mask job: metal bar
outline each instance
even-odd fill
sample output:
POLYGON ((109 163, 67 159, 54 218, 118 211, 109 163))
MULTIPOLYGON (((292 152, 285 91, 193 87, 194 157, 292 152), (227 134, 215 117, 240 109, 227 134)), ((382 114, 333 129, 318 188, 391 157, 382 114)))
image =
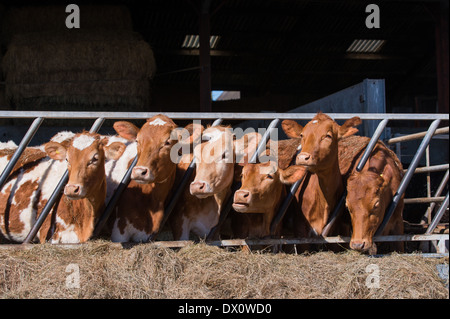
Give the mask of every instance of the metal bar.
MULTIPOLYGON (((49 199, 42 211, 23 243, 26 244, 31 243, 42 225, 44 221, 50 212, 53 206, 61 194, 61 192, 65 185, 67 184, 69 176, 68 170, 67 169, 57 185, 49 199)), ((91 134, 97 132, 100 128, 104 121, 104 118, 97 118, 90 130, 91 134)))
POLYGON ((383 220, 376 232, 375 236, 381 235, 388 222, 395 210, 401 198, 405 192, 408 185, 415 171, 426 148, 430 142, 432 137, 436 130, 441 120, 434 120, 431 124, 415 155, 411 162, 409 167, 400 184, 398 189, 391 202, 387 210, 383 220))
POLYGON ((22 139, 18 147, 14 153, 11 159, 6 166, 0 176, 0 190, 1 190, 9 175, 20 157, 37 131, 44 119, 43 117, 37 117, 32 123, 24 137, 22 139))
MULTIPOLYGON (((356 167, 356 171, 360 172, 365 165, 385 128, 389 120, 390 119, 383 119, 378 125, 363 154, 361 158, 356 167)), ((347 194, 346 189, 328 219, 328 221, 322 231, 322 236, 328 236, 329 233, 340 214, 344 205, 347 194)))
POLYGON ((434 230, 441 219, 449 204, 449 192, 447 192, 447 194, 444 200, 436 214, 433 219, 426 232, 425 233, 426 235, 430 235, 434 230))
MULTIPOLYGON (((233 199, 235 191, 241 187, 241 183, 239 182, 232 185, 232 190, 230 198, 228 199, 220 213, 218 224, 212 228, 206 238, 206 240, 212 240, 218 231, 225 221, 232 207, 233 199)), ((255 163, 257 158, 259 154, 266 146, 266 144, 270 135, 271 131, 275 129, 281 119, 276 118, 272 120, 263 136, 260 141, 257 148, 251 158, 249 162, 251 163, 255 163)))
MULTIPOLYGON (((447 170, 440 184, 437 189, 435 194, 434 197, 439 197, 447 184, 449 179, 449 170, 447 170)), ((436 202, 432 202, 430 205, 429 209, 430 213, 432 213, 436 205, 436 202)))
MULTIPOLYGON (((416 133, 392 138, 386 141, 387 144, 391 144, 413 140, 419 139, 424 137, 425 136, 427 132, 419 132, 421 133, 416 133)), ((445 128, 441 128, 437 129, 433 135, 437 135, 449 133, 449 127, 443 127, 445 128)))
MULTIPOLYGON (((101 117, 108 120, 115 119, 146 119, 162 113, 160 112, 77 112, 71 111, 67 112, 49 111, 32 111, 28 112, 18 111, 0 111, 0 118, 31 118, 42 117, 56 119, 92 119, 101 117)), ((218 118, 225 120, 243 120, 247 119, 258 120, 270 120, 277 118, 281 120, 285 119, 300 120, 309 120, 315 117, 318 113, 242 113, 220 112, 203 113, 201 112, 164 112, 163 114, 173 119, 187 119, 214 120, 218 118)), ((390 120, 449 120, 449 114, 443 114, 429 113, 425 114, 407 113, 361 113, 357 115, 363 120, 382 120, 387 118, 390 120)), ((326 113, 332 118, 336 120, 345 120, 354 116, 354 113, 326 113)))
POLYGON ((133 169, 138 161, 138 157, 136 156, 130 166, 127 170, 121 181, 107 205, 102 215, 98 221, 96 225, 93 233, 93 237, 98 237, 101 231, 105 225, 117 203, 120 197, 123 192, 128 186, 130 182, 131 178, 131 174, 133 169))
MULTIPOLYGON (((164 211, 164 215, 159 228, 161 230, 167 221, 169 217, 177 203, 187 184, 191 177, 195 167, 195 159, 193 159, 190 164, 178 186, 175 192, 164 211)), ((155 240, 159 232, 158 233, 154 233, 150 235, 147 241, 151 241, 155 240)), ((221 124, 223 120, 221 119, 217 119, 213 122, 212 127, 217 126, 221 124)), ((194 146, 195 144, 197 142, 194 142, 194 146)), ((199 138, 201 139, 201 135, 199 138)))
MULTIPOLYGON (((224 240, 207 242, 207 245, 225 247, 236 246, 259 245, 264 245, 303 244, 336 244, 347 243, 350 241, 350 237, 327 237, 325 238, 316 238, 311 240, 302 238, 298 239, 281 239, 247 240, 243 239, 231 240, 224 240)), ((383 236, 374 238, 374 241, 379 242, 385 242, 406 241, 417 242, 437 240, 440 241, 448 241, 449 237, 448 234, 434 234, 430 235, 420 235, 420 237, 414 237, 418 235, 403 235, 383 236)), ((158 248, 181 248, 199 243, 191 240, 185 240, 183 241, 158 241, 146 244, 158 248)), ((21 250, 30 249, 36 246, 32 244, 24 244, 20 245, 10 244, 0 245, 0 250, 18 249, 21 250)), ((76 244, 53 244, 54 247, 65 249, 77 249, 91 245, 88 243, 78 243, 76 244)), ((141 244, 132 242, 122 243, 112 243, 112 242, 107 245, 112 248, 124 249, 128 249, 141 244)), ((442 253, 428 254, 422 253, 418 256, 427 257, 443 257, 448 256, 448 253, 442 253)), ((419 254, 415 253, 413 255, 417 256, 419 254)), ((405 256, 410 254, 401 254, 405 256)))
POLYGON ((429 197, 431 198, 426 197, 420 198, 408 198, 404 199, 404 203, 407 204, 418 204, 423 203, 421 204, 427 203, 442 202, 444 199, 444 197, 436 196, 434 197, 429 197))
MULTIPOLYGON (((271 223, 270 230, 270 235, 274 235, 275 232, 278 225, 281 221, 283 218, 297 191, 299 187, 308 173, 306 170, 305 173, 302 177, 302 178, 297 181, 290 187, 289 191, 279 210, 274 218, 271 223)), ((296 155, 299 154, 301 152, 302 146, 300 145, 297 150, 296 155)), ((296 156, 295 156, 293 160, 291 161, 295 162, 295 160, 296 156)))
MULTIPOLYGON (((447 170, 449 169, 449 164, 440 164, 442 165, 437 165, 424 167, 416 168, 414 172, 416 174, 420 173, 424 173, 437 172, 447 170)), ((408 169, 404 169, 403 172, 406 172, 407 170, 408 169)))

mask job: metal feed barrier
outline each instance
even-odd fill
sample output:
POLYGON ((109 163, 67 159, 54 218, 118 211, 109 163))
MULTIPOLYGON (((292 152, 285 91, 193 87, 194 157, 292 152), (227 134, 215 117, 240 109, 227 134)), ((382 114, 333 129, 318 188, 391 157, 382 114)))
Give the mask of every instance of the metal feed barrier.
MULTIPOLYGON (((449 234, 432 234, 448 206, 449 194, 444 197, 440 196, 448 181, 448 164, 418 168, 420 160, 426 151, 433 136, 437 134, 448 134, 448 128, 438 129, 441 120, 448 121, 449 114, 401 114, 363 113, 359 114, 347 113, 326 113, 335 120, 345 120, 357 115, 363 120, 378 120, 379 123, 356 168, 359 172, 364 166, 378 140, 389 121, 395 120, 406 121, 416 120, 427 121, 432 121, 426 132, 415 134, 411 137, 394 138, 386 141, 387 144, 394 144, 410 138, 423 138, 409 167, 406 171, 398 190, 388 208, 383 221, 376 233, 374 242, 415 241, 438 241, 437 250, 438 254, 448 254, 448 246, 449 234), (412 235, 384 236, 380 235, 392 215, 414 174, 440 170, 447 170, 434 197, 429 196, 425 199, 410 200, 409 203, 424 202, 431 203, 426 215, 431 217, 431 213, 438 202, 440 205, 424 234, 412 235)), ((105 120, 125 120, 148 119, 160 113, 153 112, 36 112, 0 111, 0 118, 35 118, 11 159, 0 176, 0 191, 20 156, 29 143, 40 126, 45 119, 96 119, 90 130, 97 133, 105 120)), ((222 224, 231 208, 233 197, 232 195, 220 213, 219 223, 206 238, 207 244, 221 246, 266 245, 289 244, 297 244, 348 243, 351 238, 343 237, 327 237, 328 233, 342 210, 345 199, 345 193, 332 213, 321 237, 317 238, 275 239, 247 240, 242 239, 226 240, 213 240, 215 234, 222 224)), ((182 113, 166 112, 165 115, 175 120, 215 120, 214 125, 218 125, 225 120, 237 120, 256 119, 272 121, 257 148, 252 160, 256 159, 257 154, 264 148, 272 130, 276 129, 280 121, 285 119, 300 120, 311 120, 317 113, 182 113)), ((66 171, 27 237, 24 244, 31 243, 68 180, 68 172, 66 171)), ((132 169, 136 163, 135 159, 123 178, 97 224, 94 232, 94 236, 98 235, 106 222, 122 192, 129 183, 132 169)), ((190 166, 166 208, 163 223, 167 220, 177 201, 182 190, 186 185, 192 173, 195 164, 193 161, 190 166)), ((272 233, 282 219, 302 180, 293 184, 271 225, 272 233)), ((162 241, 154 243, 159 246, 172 247, 178 247, 186 245, 185 241, 162 241)), ((158 234, 153 234, 148 241, 155 240, 158 234)), ((233 185, 233 190, 237 189, 239 185, 233 185)))

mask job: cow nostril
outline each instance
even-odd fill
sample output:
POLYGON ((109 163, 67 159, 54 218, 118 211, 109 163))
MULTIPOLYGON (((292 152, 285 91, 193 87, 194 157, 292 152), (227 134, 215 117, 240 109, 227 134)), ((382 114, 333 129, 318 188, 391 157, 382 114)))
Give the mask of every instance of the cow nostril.
POLYGON ((148 169, 142 169, 141 172, 141 176, 143 176, 147 175, 148 171, 148 169))
POLYGON ((364 248, 365 244, 365 242, 353 242, 351 245, 353 249, 358 250, 362 250, 364 248))
POLYGON ((77 194, 80 192, 80 187, 78 186, 76 186, 73 191, 76 195, 77 194))
POLYGON ((248 192, 246 193, 244 193, 243 198, 248 198, 249 194, 248 192))
POLYGON ((205 183, 201 183, 199 187, 200 190, 203 190, 205 186, 205 183))

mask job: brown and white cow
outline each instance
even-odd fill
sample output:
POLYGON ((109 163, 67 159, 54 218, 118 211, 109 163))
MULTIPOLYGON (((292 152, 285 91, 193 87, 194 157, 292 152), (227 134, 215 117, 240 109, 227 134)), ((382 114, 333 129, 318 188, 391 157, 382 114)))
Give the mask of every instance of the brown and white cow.
MULTIPOLYGON (((177 125, 168 117, 160 114, 149 119, 140 129, 130 122, 122 121, 114 123, 114 128, 120 136, 129 140, 136 140, 138 161, 131 174, 131 182, 122 194, 116 207, 116 214, 113 221, 111 239, 116 242, 125 242, 129 241, 142 242, 148 241, 150 236, 159 232, 166 202, 172 190, 176 176, 177 164, 171 158, 172 147, 184 136, 178 134, 177 125)), ((193 125, 186 126, 193 139, 193 125)), ((185 167, 190 164, 185 160, 181 166, 185 167)), ((196 131, 197 135, 201 133, 196 131)))
POLYGON ((170 218, 174 239, 179 240, 187 240, 191 232, 199 237, 206 237, 213 227, 217 225, 222 207, 231 194, 231 187, 233 180, 237 161, 255 151, 261 138, 261 134, 254 132, 248 133, 236 140, 231 127, 223 126, 207 127, 203 132, 202 137, 203 142, 195 147, 194 152, 196 164, 195 176, 189 187, 189 194, 186 190, 170 218))
POLYGON ((0 228, 5 238, 12 241, 20 242, 24 240, 42 210, 67 167, 69 171, 69 182, 64 189, 64 193, 45 221, 38 234, 38 238, 42 242, 51 237, 53 243, 73 243, 84 242, 90 238, 97 218, 105 204, 106 188, 106 181, 104 164, 105 158, 118 158, 122 153, 125 146, 120 143, 114 143, 105 147, 106 140, 102 140, 100 135, 85 132, 75 135, 71 140, 55 138, 44 146, 46 153, 39 148, 27 148, 2 189, 0 196, 0 228))
MULTIPOLYGON (((350 213, 352 228, 352 234, 350 244, 350 248, 371 254, 376 254, 377 247, 372 238, 383 220, 385 213, 403 178, 403 168, 401 163, 395 154, 380 141, 376 145, 362 171, 358 172, 354 169, 347 181, 347 188, 346 205, 350 213)), ((404 204, 402 196, 393 214, 381 235, 398 235, 403 234, 403 220, 402 213, 404 204)), ((368 143, 368 138, 362 137, 347 142, 346 146, 352 145, 353 149, 355 145, 368 143)), ((398 251, 403 251, 403 243, 396 242, 393 248, 398 251)), ((359 162, 360 155, 356 162, 359 162)))
MULTIPOLYGON (((338 151, 338 144, 341 139, 354 134, 359 131, 354 127, 362 123, 358 116, 347 120, 341 127, 327 115, 319 112, 304 128, 294 121, 288 120, 283 121, 282 125, 285 132, 290 138, 299 138, 302 146, 301 152, 296 156, 296 164, 305 167, 309 174, 305 177, 296 194, 297 199, 302 212, 315 234, 320 235, 327 223, 330 214, 344 192, 344 183, 340 171, 338 151)), ((294 183, 303 173, 295 166, 291 166, 283 173, 285 182, 294 183)), ((347 235, 350 231, 350 225, 342 220, 336 222, 330 234, 341 235, 347 235)), ((345 214, 341 214, 341 218, 346 218, 345 214)))

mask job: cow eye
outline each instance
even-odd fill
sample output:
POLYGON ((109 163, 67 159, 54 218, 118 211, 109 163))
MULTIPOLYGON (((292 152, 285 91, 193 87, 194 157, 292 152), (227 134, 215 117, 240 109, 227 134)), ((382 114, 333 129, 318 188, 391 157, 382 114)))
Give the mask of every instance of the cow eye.
POLYGON ((273 176, 270 174, 269 174, 265 177, 268 179, 273 179, 273 176))
POLYGON ((171 145, 171 140, 169 139, 167 139, 164 144, 164 146, 168 146, 171 145))
POLYGON ((374 208, 378 208, 380 204, 380 202, 378 201, 374 204, 374 208))
POLYGON ((303 138, 303 134, 301 132, 300 136, 301 140, 303 138))
POLYGON ((99 158, 98 154, 95 154, 90 161, 89 160, 88 166, 94 164, 96 164, 98 162, 98 158, 99 158))

